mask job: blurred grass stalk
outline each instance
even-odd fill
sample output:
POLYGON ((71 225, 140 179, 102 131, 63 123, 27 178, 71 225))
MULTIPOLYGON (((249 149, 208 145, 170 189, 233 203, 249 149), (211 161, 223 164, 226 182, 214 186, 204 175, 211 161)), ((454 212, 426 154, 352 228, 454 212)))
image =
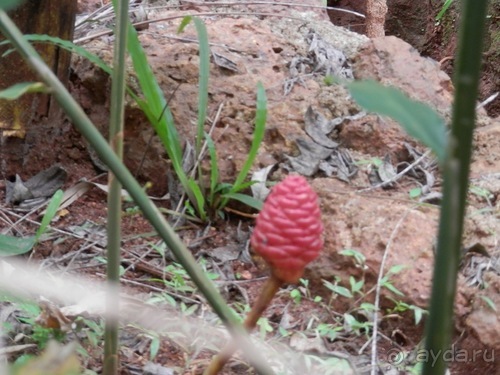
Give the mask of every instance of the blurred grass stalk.
POLYGON ((461 243, 468 186, 468 181, 475 120, 476 104, 480 74, 485 24, 488 0, 462 0, 457 63, 454 75, 455 94, 453 108, 452 123, 447 156, 442 172, 444 177, 443 198, 440 219, 437 254, 434 269, 433 285, 430 306, 430 315, 426 329, 426 351, 428 360, 424 362, 423 375, 445 374, 447 365, 442 355, 450 346, 453 329, 453 310, 459 264, 461 257, 461 243), (437 356, 437 361, 429 360, 437 356))
MULTIPOLYGON (((0 31, 12 44, 20 54, 38 74, 41 79, 53 92, 54 97, 78 130, 86 138, 102 160, 126 189, 149 221, 186 270, 196 285, 225 325, 252 365, 259 374, 268 375, 274 374, 274 372, 259 352, 251 343, 246 332, 236 315, 230 310, 222 297, 213 284, 196 262, 194 258, 175 232, 127 169, 64 86, 47 66, 36 51, 24 38, 22 34, 5 12, 0 9, 0 31)), ((128 21, 128 34, 130 38, 132 25, 128 21)))
MULTIPOLYGON (((116 16, 112 80, 109 134, 109 143, 119 160, 123 161, 124 122, 125 82, 127 38, 129 0, 114 0, 113 4, 116 16)), ((108 198, 107 247, 107 272, 108 292, 106 298, 106 309, 108 313, 119 309, 120 273, 121 221, 122 201, 121 193, 122 185, 111 171, 108 175, 109 192, 108 198)), ((119 326, 119 320, 105 319, 103 375, 114 375, 118 373, 119 359, 118 352, 119 344, 118 340, 119 326)))

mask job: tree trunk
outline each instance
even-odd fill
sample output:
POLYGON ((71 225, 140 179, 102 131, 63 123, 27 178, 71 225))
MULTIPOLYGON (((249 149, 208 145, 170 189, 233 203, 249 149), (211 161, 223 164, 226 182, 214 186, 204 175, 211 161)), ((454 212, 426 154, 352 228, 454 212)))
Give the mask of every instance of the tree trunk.
MULTIPOLYGON (((0 100, 0 169, 2 177, 7 177, 20 172, 25 163, 24 157, 29 145, 27 140, 31 138, 31 142, 36 141, 36 137, 43 137, 43 133, 38 125, 42 119, 54 119, 61 112, 50 96, 38 94, 28 94, 15 101, 0 100)), ((20 7, 11 11, 9 15, 24 34, 44 34, 72 41, 77 5, 77 0, 28 0, 20 7)), ((9 45, 0 47, 0 90, 17 83, 33 81, 39 81, 36 76, 18 54, 14 52, 2 57, 3 53, 12 47, 9 45)), ((37 50, 48 65, 64 84, 68 82, 71 54, 53 45, 44 43, 35 45, 37 50)), ((0 35, 0 41, 4 37, 0 35)))
POLYGON ((385 36, 385 19, 388 9, 387 5, 386 0, 367 0, 366 7, 367 37, 373 38, 385 36))

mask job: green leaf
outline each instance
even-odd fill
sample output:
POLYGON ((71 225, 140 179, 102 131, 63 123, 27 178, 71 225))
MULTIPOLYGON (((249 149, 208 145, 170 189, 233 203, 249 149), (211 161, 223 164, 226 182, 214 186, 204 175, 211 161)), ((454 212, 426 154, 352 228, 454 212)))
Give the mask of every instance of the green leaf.
POLYGON ((3 10, 7 11, 16 7, 20 5, 23 1, 21 0, 0 0, 0 9, 3 10))
POLYGON ((360 304, 360 309, 371 312, 376 311, 377 309, 374 304, 365 302, 364 302, 360 304))
POLYGON ((446 0, 442 7, 440 11, 437 15, 435 19, 437 20, 435 21, 440 21, 441 19, 444 15, 450 6, 452 4, 453 0, 446 0))
POLYGON ((0 99, 15 100, 25 94, 32 93, 48 93, 49 89, 41 82, 25 82, 16 84, 15 84, 5 89, 0 91, 0 99))
POLYGON ((402 270, 407 268, 407 266, 405 265, 399 264, 401 265, 393 265, 389 270, 387 274, 388 275, 392 275, 397 274, 402 271, 402 270))
POLYGON ((236 193, 245 189, 246 189, 255 184, 259 182, 258 181, 252 180, 250 181, 248 181, 244 182, 237 186, 230 185, 230 189, 232 193, 236 193))
POLYGON ((386 87, 374 81, 359 81, 350 83, 347 85, 354 100, 366 110, 390 117, 399 123, 409 135, 415 138, 431 149, 436 155, 441 163, 444 162, 446 154, 446 129, 444 121, 432 108, 423 103, 412 100, 405 95, 400 91, 391 87, 386 87))
POLYGON ((353 298, 353 296, 351 292, 346 288, 332 283, 325 280, 323 280, 324 285, 330 290, 335 293, 344 297, 349 298, 353 298))
POLYGON ((356 326, 360 323, 350 314, 346 313, 344 315, 344 319, 346 324, 351 327, 356 326))
POLYGON ((364 284, 364 280, 362 280, 356 281, 354 277, 352 276, 350 276, 350 284, 352 293, 359 293, 362 288, 364 284))
POLYGON ((191 16, 187 16, 182 19, 177 31, 178 34, 183 32, 186 26, 192 21, 193 17, 191 16))
POLYGON ((205 133, 205 137, 210 158, 210 190, 209 197, 208 201, 211 206, 214 204, 214 200, 219 178, 219 174, 217 158, 215 147, 214 143, 209 134, 205 133))
POLYGON ((426 312, 425 310, 419 307, 415 306, 411 306, 410 308, 414 311, 415 323, 415 325, 418 325, 420 322, 422 318, 424 312, 426 312))
POLYGON ((247 175, 257 155, 258 150, 263 139, 267 117, 267 100, 265 90, 261 82, 259 82, 257 86, 257 103, 255 125, 253 141, 246 161, 237 177, 237 178, 234 184, 232 192, 236 191, 243 182, 247 175))
POLYGON ((33 236, 21 238, 19 237, 3 235, 0 235, 0 256, 11 256, 24 254, 28 252, 32 249, 36 242, 35 237, 33 236))
POLYGON ((150 66, 145 52, 138 38, 137 32, 131 24, 129 24, 128 31, 128 48, 139 84, 144 95, 145 100, 139 104, 147 116, 163 144, 171 161, 175 171, 187 193, 190 199, 194 198, 188 188, 188 183, 186 175, 182 168, 182 155, 181 144, 178 133, 175 127, 172 114, 167 105, 166 100, 150 66), (146 110, 145 111, 145 107, 150 107, 146 110))
POLYGON ((206 115, 208 103, 208 88, 210 60, 210 51, 206 27, 202 20, 194 16, 193 20, 196 28, 199 44, 199 78, 198 101, 198 119, 197 126, 196 149, 197 158, 201 150, 201 143, 203 138, 205 121, 206 121, 206 115))
POLYGON ((263 203, 263 202, 257 199, 245 194, 237 193, 229 193, 221 195, 223 198, 236 200, 245 204, 248 206, 260 211, 262 209, 263 203))
POLYGON ((49 203, 41 222, 41 224, 36 233, 35 237, 35 241, 38 241, 40 237, 47 229, 50 223, 54 217, 56 215, 62 200, 64 194, 62 190, 57 190, 49 203))
POLYGON ((480 297, 489 307, 490 308, 494 311, 498 311, 496 306, 495 303, 489 297, 485 296, 480 296, 480 297))
POLYGON ((412 199, 418 198, 422 193, 422 189, 419 187, 411 189, 409 193, 409 197, 412 199))
POLYGON ((189 178, 188 183, 188 187, 192 193, 195 200, 191 202, 195 205, 195 208, 200 217, 201 220, 205 221, 207 217, 206 215, 205 208, 205 199, 201 190, 199 186, 195 180, 189 178))
MULTIPOLYGON (((111 74, 113 70, 105 62, 96 55, 91 53, 85 49, 69 41, 56 37, 49 36, 44 34, 28 34, 23 36, 27 41, 34 42, 47 43, 55 45, 69 51, 77 54, 87 59, 91 62, 95 64, 105 71, 106 73, 111 74)), ((0 41, 0 45, 10 44, 10 41, 6 40, 1 42, 0 41)))
POLYGON ((405 295, 395 287, 390 282, 386 281, 382 283, 382 286, 389 290, 395 294, 403 297, 405 295))
POLYGON ((340 254, 345 256, 352 257, 354 258, 357 264, 362 265, 365 263, 366 258, 363 254, 356 250, 352 249, 345 249, 340 251, 340 254))
POLYGON ((150 351, 150 358, 153 359, 156 357, 159 351, 160 347, 160 341, 159 337, 155 336, 151 338, 150 351))

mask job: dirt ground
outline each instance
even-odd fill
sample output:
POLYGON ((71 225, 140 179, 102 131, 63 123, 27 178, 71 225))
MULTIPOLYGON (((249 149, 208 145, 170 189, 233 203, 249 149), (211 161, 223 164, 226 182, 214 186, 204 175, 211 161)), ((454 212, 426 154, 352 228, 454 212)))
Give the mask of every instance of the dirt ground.
MULTIPOLYGON (((411 26, 401 28, 400 19, 406 19, 409 4, 389 0, 388 37, 370 42, 363 34, 363 18, 338 12, 309 14, 306 9, 282 5, 271 10, 259 4, 231 8, 195 5, 182 9, 173 1, 150 1, 149 19, 189 13, 253 11, 266 16, 212 14, 205 17, 212 51, 235 64, 232 70, 211 62, 209 119, 219 118, 213 133, 223 181, 232 182, 247 156, 253 133, 256 82, 263 81, 267 91, 269 116, 265 136, 254 169, 273 166, 269 179, 277 182, 290 172, 305 174, 320 198, 325 230, 325 248, 321 257, 308 268, 305 276, 309 284, 300 286, 302 301, 296 304, 290 296, 291 286, 282 291, 265 314, 273 330, 265 336, 270 343, 325 358, 348 358, 361 373, 368 373, 370 328, 355 330, 342 324, 346 313, 365 323, 374 318, 359 308, 361 302, 374 303, 378 272, 401 266, 405 268, 390 278, 402 297, 383 288, 380 298, 380 307, 378 356, 383 374, 408 373, 413 361, 404 367, 390 355, 415 352, 423 336, 425 318, 416 325, 414 309, 395 310, 395 301, 425 310, 430 295, 435 237, 439 214, 440 175, 433 160, 391 120, 361 113, 342 86, 325 84, 323 72, 312 72, 311 35, 343 52, 346 59, 341 71, 357 78, 372 78, 399 88, 415 99, 427 102, 449 121, 453 86, 447 73, 452 73, 455 35, 443 49, 443 32, 433 19, 439 7, 429 1, 411 26), (309 107, 316 118, 342 119, 338 128, 322 137, 339 144, 326 158, 314 154, 313 168, 303 160, 310 140, 306 127, 309 107), (350 277, 364 281, 363 293, 353 298, 333 294, 324 281, 349 288, 350 277), (397 181, 382 187, 381 165, 398 173, 414 162, 414 167, 397 181), (339 328, 337 338, 318 335, 318 322, 339 328), (362 265, 344 251, 353 249, 366 257, 362 265), (293 333, 292 337, 279 335, 281 327, 293 333), (314 300, 319 295, 323 303, 314 300)), ((488 299, 500 307, 500 250, 498 239, 500 231, 500 124, 498 120, 499 99, 479 111, 464 244, 465 248, 456 301, 453 345, 456 353, 487 353, 476 360, 451 360, 451 374, 486 373, 500 374, 499 362, 487 356, 500 353, 500 323, 498 314, 485 303, 488 299)), ((248 237, 254 223, 253 212, 235 204, 226 217, 204 225, 185 221, 176 231, 196 257, 206 262, 208 271, 219 274, 219 290, 232 306, 253 302, 267 274, 267 268, 247 250, 248 237)), ((189 28, 180 36, 175 33, 179 20, 153 22, 139 34, 158 80, 164 90, 184 144, 193 138, 197 107, 198 56, 194 30, 189 28)), ((75 273, 104 279, 105 266, 98 258, 104 254, 106 245, 75 229, 90 225, 94 234, 105 231, 107 194, 94 186, 72 204, 53 226, 65 232, 38 244, 30 259, 69 268, 75 273)), ((68 174, 64 188, 75 186, 82 179, 106 185, 107 175, 85 141, 67 119, 43 120, 24 148, 28 159, 19 174, 26 179, 57 162, 68 174)), ((170 173, 170 164, 142 113, 129 101, 126 111, 125 162, 142 184, 152 182, 149 195, 166 198, 155 202, 164 209, 176 209, 173 198, 178 192, 170 173)), ((164 275, 163 268, 174 261, 149 251, 157 240, 149 223, 126 201, 123 219, 123 282, 132 293, 150 297, 166 286, 158 282, 164 275)), ((214 351, 194 351, 185 340, 163 334, 157 357, 150 358, 151 339, 126 329, 122 334, 121 374, 142 374, 147 363, 154 362, 170 374, 200 374, 214 351)), ((70 92, 104 135, 108 125, 110 82, 108 76, 81 57, 73 56, 70 92)), ((109 62, 112 55, 112 36, 85 39, 104 26, 98 22, 97 30, 80 29, 75 36, 79 44, 109 62)), ((484 70, 480 100, 486 98, 499 88, 493 64, 489 61, 484 70)), ((193 291, 173 298, 179 303, 190 299, 196 316, 210 308, 193 291)), ((95 354, 82 360, 84 366, 100 374, 102 347, 88 349, 95 354)), ((338 0, 328 5, 363 12, 364 1, 338 0)), ((79 11, 83 16, 102 7, 101 0, 80 0, 79 11)), ((226 367, 225 374, 253 373, 239 358, 226 367)), ((25 221, 15 229, 30 234, 37 227, 25 221)), ((350 369, 330 367, 331 373, 356 373, 350 369)), ((4 215, 15 215, 9 206, 1 204, 4 215)), ((4 201, 4 182, 0 182, 0 201, 4 201)))

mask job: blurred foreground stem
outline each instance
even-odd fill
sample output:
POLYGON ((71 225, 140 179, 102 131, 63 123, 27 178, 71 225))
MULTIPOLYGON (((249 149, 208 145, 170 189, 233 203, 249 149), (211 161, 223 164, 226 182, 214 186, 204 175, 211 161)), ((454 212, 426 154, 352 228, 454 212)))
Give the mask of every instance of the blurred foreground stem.
MULTIPOLYGON (((109 133, 109 144, 121 162, 123 158, 123 143, 125 80, 128 16, 129 0, 120 0, 114 2, 116 17, 111 98, 111 107, 109 133)), ((119 181, 111 171, 108 176, 109 193, 108 198, 107 249, 107 271, 108 293, 106 297, 106 309, 111 317, 112 312, 119 309, 120 273, 121 222, 122 200, 121 191, 122 187, 119 181)), ((105 344, 103 374, 108 375, 117 375, 119 365, 118 348, 119 321, 107 318, 105 326, 105 344)))
MULTIPOLYGON (((249 332, 253 330, 257 324, 258 320, 269 305, 277 292, 284 283, 273 274, 265 283, 258 297, 244 322, 245 329, 249 332)), ((203 375, 215 375, 219 373, 237 349, 232 339, 221 351, 220 353, 213 357, 209 365, 204 372, 203 375)))

